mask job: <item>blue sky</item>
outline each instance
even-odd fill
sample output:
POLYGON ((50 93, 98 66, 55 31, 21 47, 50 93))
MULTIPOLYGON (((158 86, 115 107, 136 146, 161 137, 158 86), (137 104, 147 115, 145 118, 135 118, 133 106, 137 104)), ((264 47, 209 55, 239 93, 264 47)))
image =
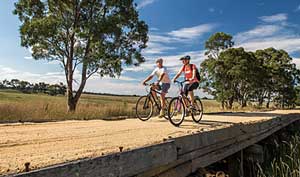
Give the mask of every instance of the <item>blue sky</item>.
MULTIPOLYGON (((188 54, 192 57, 192 62, 198 65, 205 59, 204 52, 204 44, 208 37, 214 33, 220 31, 228 33, 232 35, 237 46, 241 46, 250 51, 272 47, 286 50, 293 57, 296 64, 300 67, 300 1, 296 0, 279 1, 267 0, 249 0, 247 1, 235 0, 136 0, 141 19, 145 20, 149 27, 149 39, 148 47, 143 53, 147 61, 139 67, 126 67, 119 79, 92 77, 88 82, 86 86, 87 91, 112 93, 127 94, 141 94, 145 93, 144 89, 140 84, 141 80, 149 74, 154 68, 154 62, 156 58, 161 57, 165 59, 165 64, 173 76, 180 66, 179 57, 188 54)), ((16 0, 1 0, 0 5, 0 80, 16 78, 36 82, 42 81, 53 83, 64 81, 64 76, 62 70, 56 62, 48 63, 45 61, 35 61, 31 58, 29 49, 20 47, 20 41, 18 28, 20 24, 18 18, 12 14, 13 5, 16 0)), ((75 78, 79 80, 79 72, 77 72, 75 78)), ((175 87, 173 87, 171 93, 175 94, 175 87)))

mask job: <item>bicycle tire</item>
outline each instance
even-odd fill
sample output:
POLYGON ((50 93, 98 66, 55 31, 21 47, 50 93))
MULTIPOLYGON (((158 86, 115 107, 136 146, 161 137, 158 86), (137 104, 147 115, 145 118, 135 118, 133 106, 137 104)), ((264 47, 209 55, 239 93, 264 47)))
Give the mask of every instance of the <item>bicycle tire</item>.
POLYGON ((196 97, 198 98, 195 98, 194 103, 194 107, 191 111, 191 115, 194 122, 199 123, 201 121, 203 114, 203 105, 200 99, 201 98, 196 97))
POLYGON ((170 103, 172 99, 172 97, 168 97, 164 98, 166 99, 166 105, 165 112, 166 110, 164 117, 167 121, 169 119, 168 112, 168 108, 170 103))
POLYGON ((137 101, 135 109, 136 109, 136 114, 137 118, 138 118, 143 121, 146 121, 150 119, 153 113, 153 104, 151 98, 150 100, 148 96, 141 96, 137 101), (144 112, 147 112, 143 114, 142 110, 145 110, 147 108, 147 111, 144 112), (145 105, 146 103, 147 105, 145 105), (144 107, 146 106, 146 108, 144 107), (149 110, 149 114, 148 112, 149 110))
POLYGON ((183 103, 182 99, 178 98, 180 97, 174 97, 170 102, 168 109, 168 116, 170 123, 177 127, 183 122, 185 115, 185 107, 183 103), (181 115, 178 115, 178 113, 181 113, 181 115), (178 121, 175 120, 179 119, 178 120, 178 121))

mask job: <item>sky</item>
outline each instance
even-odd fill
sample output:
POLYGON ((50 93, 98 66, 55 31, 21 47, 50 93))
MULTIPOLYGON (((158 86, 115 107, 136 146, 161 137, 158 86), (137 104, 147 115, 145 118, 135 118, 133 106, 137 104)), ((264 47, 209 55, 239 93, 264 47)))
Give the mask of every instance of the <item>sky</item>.
MULTIPOLYGON (((204 52, 204 43, 211 35, 217 32, 224 32, 232 35, 235 43, 235 47, 243 47, 249 51, 253 51, 270 47, 286 50, 293 59, 299 69, 300 67, 300 0, 294 0, 279 1, 269 0, 170 0, 135 0, 140 17, 143 20, 149 25, 149 36, 148 47, 143 52, 146 62, 137 67, 133 66, 126 66, 119 78, 100 77, 95 75, 88 80, 85 91, 101 93, 128 94, 137 94, 141 95, 146 93, 145 88, 141 85, 141 81, 152 72, 155 67, 155 60, 158 58, 164 58, 164 64, 169 70, 171 77, 173 77, 182 64, 178 59, 185 55, 191 55, 191 63, 198 65, 205 59, 204 52)), ((39 82, 56 83, 65 82, 65 77, 62 69, 57 62, 37 61, 32 59, 30 50, 20 46, 20 38, 19 29, 20 23, 17 17, 12 14, 16 0, 0 0, 0 80, 16 78, 22 80, 26 80, 34 83, 39 82)), ((176 95, 176 86, 171 86, 170 95, 176 95)), ((79 70, 75 74, 75 81, 80 79, 79 70)), ((200 96, 205 96, 206 94, 200 91, 200 96)), ((78 87, 76 81, 74 87, 78 87)))

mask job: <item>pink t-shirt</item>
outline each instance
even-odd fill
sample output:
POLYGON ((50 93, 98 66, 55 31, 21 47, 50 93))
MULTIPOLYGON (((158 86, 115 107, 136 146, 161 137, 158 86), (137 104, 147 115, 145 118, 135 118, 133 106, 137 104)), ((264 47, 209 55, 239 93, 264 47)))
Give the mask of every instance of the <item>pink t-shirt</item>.
POLYGON ((190 65, 185 65, 181 68, 181 72, 184 72, 185 76, 186 81, 187 80, 193 79, 191 80, 190 83, 199 82, 199 81, 196 76, 195 74, 194 79, 191 78, 193 77, 193 72, 196 68, 197 69, 195 65, 193 64, 188 64, 190 65))

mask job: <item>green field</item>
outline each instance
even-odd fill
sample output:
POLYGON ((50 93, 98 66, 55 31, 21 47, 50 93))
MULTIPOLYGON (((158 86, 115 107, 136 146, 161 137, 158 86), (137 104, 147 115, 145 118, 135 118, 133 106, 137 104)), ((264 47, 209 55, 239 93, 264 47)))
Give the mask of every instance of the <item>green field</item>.
MULTIPOLYGON (((33 121, 41 121, 74 120, 104 119, 110 120, 117 119, 121 117, 135 117, 134 107, 138 97, 128 96, 117 96, 97 95, 83 94, 79 102, 75 113, 67 113, 67 100, 65 96, 51 96, 44 94, 26 94, 12 90, 0 90, 0 122, 33 121)), ((204 112, 216 112, 221 111, 219 103, 213 100, 203 100, 204 112)), ((242 111, 238 109, 230 110, 231 111, 242 111)), ((252 110, 252 108, 246 108, 246 110, 252 110)))

